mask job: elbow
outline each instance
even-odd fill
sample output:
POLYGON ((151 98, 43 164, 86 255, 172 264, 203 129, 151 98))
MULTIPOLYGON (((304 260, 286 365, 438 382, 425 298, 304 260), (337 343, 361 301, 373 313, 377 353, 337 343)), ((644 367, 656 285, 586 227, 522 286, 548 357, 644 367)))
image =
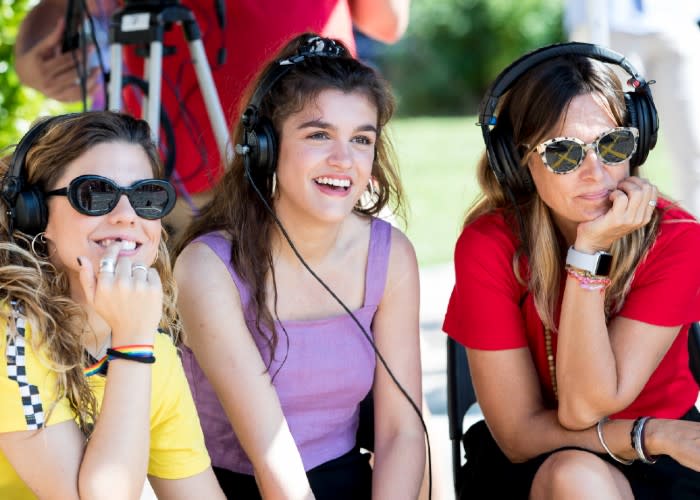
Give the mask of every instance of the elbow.
POLYGON ((595 425, 604 414, 595 410, 588 405, 583 405, 580 400, 578 403, 572 401, 560 400, 557 412, 557 418, 560 425, 568 430, 575 431, 579 431, 587 429, 595 425))
POLYGON ((515 439, 510 439, 499 445, 499 447, 508 460, 513 463, 523 463, 537 456, 536 454, 529 450, 515 439))
POLYGON ((532 442, 527 436, 527 431, 525 427, 519 427, 504 435, 502 434, 497 437, 493 430, 491 433, 497 445, 510 462, 515 463, 522 463, 538 456, 541 452, 531 447, 532 442))
POLYGON ((78 484, 79 495, 80 499, 132 499, 136 500, 140 498, 145 480, 141 482, 134 481, 132 478, 126 478, 121 474, 99 473, 100 472, 81 471, 78 484))

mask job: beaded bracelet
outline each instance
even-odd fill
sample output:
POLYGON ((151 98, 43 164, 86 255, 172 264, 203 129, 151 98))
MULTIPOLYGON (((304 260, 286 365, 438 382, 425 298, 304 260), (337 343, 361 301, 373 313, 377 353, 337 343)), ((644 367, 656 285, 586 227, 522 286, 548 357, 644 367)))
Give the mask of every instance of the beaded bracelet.
POLYGON ((646 464, 653 464, 657 461, 657 457, 649 456, 647 455, 644 443, 644 428, 646 424, 652 417, 645 416, 637 418, 634 423, 630 434, 631 438, 632 447, 636 452, 640 460, 641 461, 646 464))
POLYGON ((589 273, 569 265, 567 265, 566 268, 567 274, 577 280, 582 289, 589 290, 599 290, 602 292, 609 287, 611 283, 611 279, 606 277, 592 275, 589 273))
POLYGON ((602 430, 602 426, 610 419, 606 416, 599 420, 596 427, 599 440, 602 446, 610 457, 616 461, 624 465, 631 465, 635 460, 626 460, 621 458, 617 456, 610 450, 605 442, 602 430))
POLYGON ((136 362, 150 364, 155 363, 156 359, 154 355, 153 345, 129 345, 114 347, 107 349, 107 354, 108 360, 119 359, 123 359, 136 362))

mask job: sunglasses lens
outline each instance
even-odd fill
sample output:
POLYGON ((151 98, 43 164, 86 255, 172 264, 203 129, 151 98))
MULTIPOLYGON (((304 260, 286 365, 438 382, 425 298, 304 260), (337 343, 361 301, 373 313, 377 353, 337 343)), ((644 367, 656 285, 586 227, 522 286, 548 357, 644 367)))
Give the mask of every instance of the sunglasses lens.
POLYGON ((558 173, 562 173, 570 171, 576 168, 581 161, 584 153, 582 146, 576 142, 565 139, 561 139, 548 144, 545 149, 544 155, 544 159, 547 165, 554 171, 558 173))
POLYGON ((84 213, 92 215, 99 215, 107 213, 112 209, 115 203, 117 192, 114 185, 104 180, 96 179, 86 179, 78 184, 75 188, 74 195, 74 201, 84 213))
POLYGON ((133 208, 140 217, 148 219, 157 219, 163 217, 166 209, 170 204, 170 193, 163 184, 153 181, 146 181, 138 186, 135 190, 130 193, 129 198, 133 208))
POLYGON ((609 164, 615 164, 623 162, 629 159, 635 151, 636 145, 636 140, 634 134, 629 130, 623 129, 621 130, 615 130, 601 137, 598 142, 598 154, 602 162, 609 164))

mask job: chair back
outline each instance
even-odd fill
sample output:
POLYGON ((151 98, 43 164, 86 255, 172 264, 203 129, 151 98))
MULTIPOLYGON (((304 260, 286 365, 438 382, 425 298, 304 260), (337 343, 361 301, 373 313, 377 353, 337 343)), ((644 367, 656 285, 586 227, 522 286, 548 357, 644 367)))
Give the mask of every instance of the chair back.
POLYGON ((455 489, 461 465, 462 453, 461 439, 464 431, 463 426, 464 417, 470 406, 476 402, 476 398, 470 375, 465 348, 450 337, 447 337, 447 406, 449 435, 452 447, 452 461, 453 477, 455 489))
POLYGON ((693 374, 695 379, 700 387, 700 323, 696 322, 691 324, 689 331, 688 345, 689 353, 689 363, 690 369, 693 374))

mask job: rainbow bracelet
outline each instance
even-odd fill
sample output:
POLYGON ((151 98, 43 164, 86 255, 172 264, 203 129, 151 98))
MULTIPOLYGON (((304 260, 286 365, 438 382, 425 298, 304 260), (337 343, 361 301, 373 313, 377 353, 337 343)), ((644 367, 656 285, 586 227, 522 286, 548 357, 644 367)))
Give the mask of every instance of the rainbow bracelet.
POLYGON ((153 346, 152 344, 138 344, 134 345, 127 345, 115 347, 107 349, 107 360, 122 359, 149 364, 155 363, 156 359, 154 355, 153 346))

